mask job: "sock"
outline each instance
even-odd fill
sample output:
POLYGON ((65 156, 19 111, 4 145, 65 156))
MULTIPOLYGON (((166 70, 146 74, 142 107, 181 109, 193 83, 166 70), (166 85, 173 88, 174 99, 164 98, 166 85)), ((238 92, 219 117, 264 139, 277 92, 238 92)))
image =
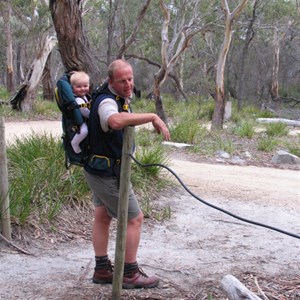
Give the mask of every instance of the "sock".
POLYGON ((95 270, 98 269, 100 269, 108 265, 108 255, 104 255, 106 256, 95 256, 95 261, 96 263, 95 270))
POLYGON ((132 263, 125 263, 124 266, 124 275, 129 274, 133 271, 136 271, 134 270, 138 269, 138 263, 136 262, 132 263))

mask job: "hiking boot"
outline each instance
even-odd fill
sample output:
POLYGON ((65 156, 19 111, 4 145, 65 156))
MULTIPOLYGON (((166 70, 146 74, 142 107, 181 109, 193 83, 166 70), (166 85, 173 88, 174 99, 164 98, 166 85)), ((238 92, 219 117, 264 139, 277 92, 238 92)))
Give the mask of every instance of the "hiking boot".
POLYGON ((155 276, 150 276, 150 277, 145 274, 141 268, 137 267, 137 268, 129 273, 125 274, 124 273, 122 288, 124 289, 145 288, 153 288, 159 285, 159 279, 155 276))
POLYGON ((95 269, 93 277, 93 283, 98 284, 108 283, 111 284, 113 280, 113 267, 110 260, 109 259, 107 265, 97 269, 95 269))

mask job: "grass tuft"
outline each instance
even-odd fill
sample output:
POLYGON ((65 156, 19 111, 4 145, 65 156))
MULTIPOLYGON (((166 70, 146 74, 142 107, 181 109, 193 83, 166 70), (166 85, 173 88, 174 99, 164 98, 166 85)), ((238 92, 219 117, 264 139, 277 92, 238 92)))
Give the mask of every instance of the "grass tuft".
POLYGON ((35 216, 40 222, 53 219, 59 211, 62 204, 71 200, 76 202, 80 202, 88 192, 88 188, 81 170, 77 167, 69 173, 66 170, 64 164, 64 154, 61 145, 60 139, 45 135, 39 136, 32 135, 25 138, 17 139, 14 144, 10 145, 7 150, 9 174, 9 194, 11 205, 11 214, 18 223, 23 224, 30 219, 31 216, 35 216))
POLYGON ((282 123, 270 123, 265 125, 266 127, 266 134, 271 137, 278 136, 286 136, 288 134, 289 130, 286 124, 282 123))

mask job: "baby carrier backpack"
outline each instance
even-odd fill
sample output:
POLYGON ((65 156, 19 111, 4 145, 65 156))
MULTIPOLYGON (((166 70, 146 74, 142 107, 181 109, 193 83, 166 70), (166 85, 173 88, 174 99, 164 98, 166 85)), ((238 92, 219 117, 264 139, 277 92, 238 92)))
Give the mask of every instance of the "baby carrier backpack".
POLYGON ((70 82, 70 74, 64 74, 57 82, 55 90, 55 96, 56 102, 59 108, 62 113, 62 128, 63 132, 62 137, 62 143, 65 155, 65 165, 67 169, 73 164, 79 166, 84 166, 87 161, 88 157, 88 136, 80 143, 81 153, 75 153, 72 147, 71 142, 76 133, 79 133, 80 127, 83 123, 83 122, 87 122, 80 112, 80 107, 89 107, 90 103, 78 104, 75 99, 70 82))

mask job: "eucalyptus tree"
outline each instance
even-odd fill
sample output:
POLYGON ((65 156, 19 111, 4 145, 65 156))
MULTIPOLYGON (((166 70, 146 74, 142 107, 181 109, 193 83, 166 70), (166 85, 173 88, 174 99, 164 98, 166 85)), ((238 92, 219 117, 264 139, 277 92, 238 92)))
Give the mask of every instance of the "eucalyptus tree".
POLYGON ((27 112, 34 109, 34 103, 47 59, 55 45, 56 41, 54 37, 51 37, 51 30, 52 24, 49 20, 49 13, 46 1, 39 1, 27 0, 23 1, 17 0, 11 0, 15 24, 14 31, 14 36, 16 40, 17 50, 15 51, 17 54, 16 61, 20 62, 17 67, 22 83, 18 90, 10 100, 13 109, 21 110, 27 112))
POLYGON ((12 39, 11 26, 11 2, 8 0, 5 2, 1 2, 0 5, 0 11, 2 15, 3 19, 4 32, 5 36, 6 44, 6 86, 9 93, 14 92, 15 88, 14 74, 13 57, 12 39))
POLYGON ((144 39, 147 43, 140 44, 138 49, 131 54, 131 57, 141 60, 157 68, 153 75, 153 82, 152 93, 154 97, 156 105, 156 113, 166 122, 161 95, 161 89, 167 79, 170 79, 183 98, 187 99, 183 84, 184 82, 183 76, 184 60, 184 54, 189 48, 192 40, 199 32, 203 33, 208 30, 213 22, 208 21, 213 5, 212 1, 204 1, 196 0, 190 1, 182 0, 170 1, 160 0, 159 3, 160 12, 156 6, 149 16, 148 21, 152 26, 147 27, 144 39), (206 11, 201 11, 202 7, 206 11))
POLYGON ((225 109, 225 101, 224 78, 224 72, 227 56, 231 42, 233 31, 233 23, 243 11, 247 4, 249 0, 241 0, 240 2, 231 12, 227 0, 221 0, 222 7, 224 11, 225 19, 225 25, 224 38, 222 46, 220 50, 217 64, 216 77, 215 107, 213 114, 212 121, 212 129, 214 130, 223 128, 224 115, 225 109))
MULTIPOLYGON (((241 51, 241 55, 239 59, 239 64, 237 64, 237 77, 236 94, 238 106, 239 111, 242 107, 242 103, 246 101, 246 95, 247 69, 247 65, 246 65, 251 44, 255 36, 256 31, 255 28, 255 23, 257 19, 257 11, 262 3, 262 0, 254 0, 252 4, 249 8, 245 10, 245 14, 247 19, 246 30, 244 35, 243 33, 243 43, 241 51)), ((243 27, 242 30, 244 34, 244 32, 243 27)))
POLYGON ((91 81, 94 84, 98 83, 100 79, 100 73, 99 69, 95 63, 95 60, 90 49, 89 42, 85 32, 82 16, 86 2, 82 0, 77 1, 65 0, 49 0, 49 6, 58 41, 58 46, 63 64, 67 70, 74 70, 74 69, 86 71, 90 75, 91 81))

